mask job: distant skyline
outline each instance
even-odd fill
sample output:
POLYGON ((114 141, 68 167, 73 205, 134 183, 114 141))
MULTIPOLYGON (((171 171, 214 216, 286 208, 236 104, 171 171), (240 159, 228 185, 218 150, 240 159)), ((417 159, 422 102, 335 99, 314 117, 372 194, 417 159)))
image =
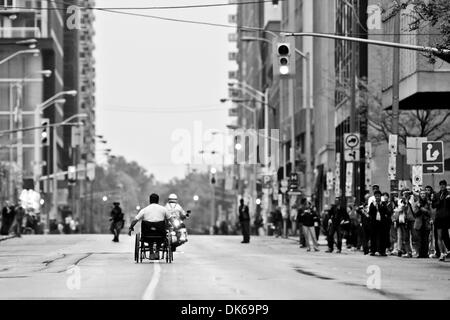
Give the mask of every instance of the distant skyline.
MULTIPOLYGON (((228 34, 237 31, 232 28, 223 28, 166 21, 110 13, 95 10, 95 53, 97 73, 96 84, 96 129, 108 142, 106 146, 98 144, 97 149, 111 148, 114 155, 123 156, 129 161, 135 161, 155 175, 157 180, 165 182, 174 177, 182 177, 186 171, 186 165, 175 164, 171 159, 173 150, 177 145, 177 141, 172 140, 172 135, 181 130, 187 130, 193 134, 195 123, 202 123, 206 149, 209 137, 208 128, 226 132, 226 124, 231 122, 228 113, 229 104, 220 103, 219 99, 228 96, 228 71, 236 69, 235 65, 228 61, 228 52, 233 50, 233 44, 228 43, 228 34)), ((185 9, 128 11, 143 14, 174 18, 228 24, 228 15, 236 10, 234 6, 228 7, 185 9)), ((96 0, 96 7, 123 7, 125 2, 118 0, 96 0)), ((192 5, 192 1, 151 1, 151 6, 192 5)), ((150 5, 146 0, 130 0, 126 2, 126 7, 150 5)), ((218 3, 217 1, 203 0, 197 4, 218 3)), ((191 149, 193 155, 200 151, 191 149)))

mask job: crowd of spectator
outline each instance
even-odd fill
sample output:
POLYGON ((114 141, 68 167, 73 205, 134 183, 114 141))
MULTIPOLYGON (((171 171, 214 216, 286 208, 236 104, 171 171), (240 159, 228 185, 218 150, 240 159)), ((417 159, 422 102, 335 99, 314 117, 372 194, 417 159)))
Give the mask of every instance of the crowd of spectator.
POLYGON ((430 185, 418 190, 403 189, 398 193, 382 193, 378 185, 373 185, 371 194, 367 194, 359 205, 349 205, 345 207, 339 202, 330 206, 326 206, 321 214, 317 213, 312 203, 305 198, 302 199, 299 206, 293 205, 290 211, 290 216, 286 214, 287 207, 277 207, 271 212, 270 220, 274 236, 279 237, 285 233, 299 236, 300 247, 315 251, 319 250, 318 242, 320 233, 326 236, 328 248, 326 252, 341 253, 344 239, 347 249, 355 251, 362 251, 365 255, 378 256, 384 256, 393 255, 406 258, 434 258, 445 261, 450 250, 450 189, 446 181, 442 179, 439 183, 439 189, 436 193, 430 185))

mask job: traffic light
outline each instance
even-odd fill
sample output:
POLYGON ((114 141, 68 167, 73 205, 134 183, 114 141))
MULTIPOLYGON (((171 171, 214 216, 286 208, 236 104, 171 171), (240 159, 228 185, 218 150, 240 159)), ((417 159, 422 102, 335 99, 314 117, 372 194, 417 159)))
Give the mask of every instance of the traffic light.
POLYGON ((76 182, 76 167, 74 166, 68 166, 68 182, 72 184, 76 182))
POLYGON ((211 168, 210 173, 210 183, 214 185, 216 182, 216 170, 215 168, 211 168))
POLYGON ((277 43, 274 47, 275 51, 274 55, 274 59, 273 72, 274 76, 278 76, 285 77, 291 76, 295 74, 295 44, 292 40, 291 42, 285 42, 277 43))
POLYGON ((50 134, 50 128, 49 123, 50 123, 48 118, 45 118, 41 120, 41 126, 42 128, 40 133, 41 137, 41 142, 42 146, 49 146, 50 134))

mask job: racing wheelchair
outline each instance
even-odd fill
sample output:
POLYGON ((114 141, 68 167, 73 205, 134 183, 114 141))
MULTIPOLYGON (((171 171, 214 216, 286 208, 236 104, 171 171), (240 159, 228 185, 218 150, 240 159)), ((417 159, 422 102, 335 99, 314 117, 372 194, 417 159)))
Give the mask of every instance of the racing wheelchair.
POLYGON ((167 264, 173 262, 172 241, 172 236, 167 226, 165 221, 156 222, 141 221, 141 233, 136 233, 135 240, 135 248, 134 257, 136 263, 142 263, 143 259, 155 260, 159 260, 160 256, 160 252, 162 252, 161 259, 165 259, 167 264), (152 251, 158 257, 154 259, 151 255, 152 251))

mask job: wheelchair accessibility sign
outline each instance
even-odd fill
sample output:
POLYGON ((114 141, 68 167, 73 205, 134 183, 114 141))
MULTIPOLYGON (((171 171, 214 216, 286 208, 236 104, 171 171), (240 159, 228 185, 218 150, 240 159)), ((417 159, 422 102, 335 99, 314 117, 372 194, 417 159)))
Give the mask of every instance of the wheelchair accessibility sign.
POLYGON ((423 174, 444 174, 444 150, 442 141, 428 141, 422 143, 422 154, 423 174))

